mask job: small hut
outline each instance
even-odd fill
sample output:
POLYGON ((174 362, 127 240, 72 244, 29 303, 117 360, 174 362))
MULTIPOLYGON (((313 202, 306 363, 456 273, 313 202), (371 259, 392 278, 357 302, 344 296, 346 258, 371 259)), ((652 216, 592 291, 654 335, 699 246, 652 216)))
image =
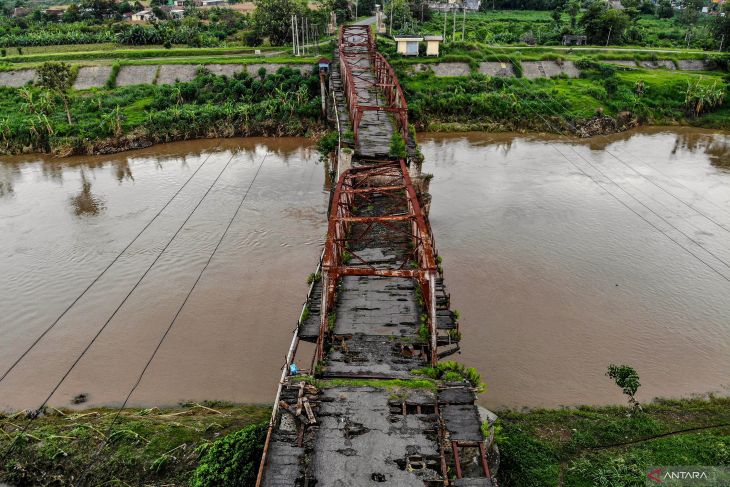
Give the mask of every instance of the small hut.
POLYGON ((423 41, 423 37, 412 35, 400 35, 398 36, 394 36, 394 40, 396 41, 397 45, 397 53, 406 56, 419 56, 419 43, 423 41))

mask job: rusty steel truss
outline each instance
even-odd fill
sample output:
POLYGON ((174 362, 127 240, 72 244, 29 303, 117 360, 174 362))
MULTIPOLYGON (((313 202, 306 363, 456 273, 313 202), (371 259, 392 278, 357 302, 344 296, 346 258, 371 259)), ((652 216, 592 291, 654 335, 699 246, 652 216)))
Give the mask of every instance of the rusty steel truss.
POLYGON ((392 67, 376 49, 374 37, 371 32, 370 26, 356 25, 347 26, 343 25, 340 29, 339 50, 340 68, 348 106, 349 117, 352 123, 355 140, 358 141, 360 124, 365 111, 387 112, 392 115, 396 123, 396 127, 405 141, 408 137, 408 108, 406 100, 396 75, 392 67), (356 83, 365 90, 358 90, 356 83))
POLYGON ((353 168, 343 172, 335 188, 329 216, 327 237, 322 260, 322 294, 320 330, 314 358, 315 363, 323 359, 325 352, 325 338, 328 334, 329 317, 335 305, 335 297, 338 281, 342 276, 373 276, 414 278, 420 287, 427 313, 427 323, 430 333, 430 357, 432 365, 437 362, 437 332, 435 286, 437 266, 432 235, 417 198, 405 161, 353 168), (368 233, 375 223, 394 231, 407 234, 410 244, 410 254, 398 264, 389 267, 369 261, 352 250, 368 233), (367 200, 371 195, 388 193, 403 199, 405 211, 377 216, 353 216, 353 206, 355 196, 367 200), (351 227, 355 222, 365 225, 364 231, 353 232, 351 227), (410 222, 408 232, 393 224, 397 222, 410 222))

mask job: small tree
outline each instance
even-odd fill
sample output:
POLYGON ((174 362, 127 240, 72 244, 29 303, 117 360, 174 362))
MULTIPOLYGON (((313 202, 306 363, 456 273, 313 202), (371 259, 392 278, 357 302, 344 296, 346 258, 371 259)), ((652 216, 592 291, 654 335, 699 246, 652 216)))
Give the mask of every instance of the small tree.
POLYGON ((635 395, 640 385, 639 377, 635 369, 627 365, 620 365, 612 364, 608 366, 606 374, 609 378, 613 379, 617 386, 621 388, 623 393, 628 397, 628 401, 634 411, 637 410, 641 411, 641 406, 635 398, 635 395))
POLYGON ((571 0, 567 3, 566 10, 571 20, 571 28, 575 30, 577 20, 577 16, 581 8, 581 4, 579 0, 571 0))
POLYGON ((300 0, 255 0, 256 9, 253 13, 253 21, 255 28, 261 37, 268 37, 271 45, 282 45, 292 40, 292 28, 291 19, 292 15, 303 15, 307 10, 305 3, 300 0))
POLYGON ((658 4, 657 2, 656 13, 657 17, 663 19, 668 19, 674 17, 674 8, 669 0, 659 0, 658 4))
POLYGON ((73 124, 69 108, 68 93, 72 84, 72 78, 71 67, 67 63, 47 62, 41 65, 37 70, 37 74, 40 86, 57 94, 63 101, 68 123, 73 124))
POLYGON ((555 25, 555 31, 559 31, 562 25, 562 10, 560 6, 557 6, 551 13, 551 17, 555 25))

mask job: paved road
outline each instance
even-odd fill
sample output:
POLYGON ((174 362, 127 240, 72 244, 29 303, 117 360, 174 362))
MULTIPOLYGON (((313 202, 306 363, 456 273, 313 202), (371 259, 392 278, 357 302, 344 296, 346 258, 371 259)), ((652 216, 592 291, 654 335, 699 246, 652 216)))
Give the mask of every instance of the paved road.
POLYGON ((352 25, 369 25, 374 24, 376 20, 376 16, 373 16, 353 22, 352 25))

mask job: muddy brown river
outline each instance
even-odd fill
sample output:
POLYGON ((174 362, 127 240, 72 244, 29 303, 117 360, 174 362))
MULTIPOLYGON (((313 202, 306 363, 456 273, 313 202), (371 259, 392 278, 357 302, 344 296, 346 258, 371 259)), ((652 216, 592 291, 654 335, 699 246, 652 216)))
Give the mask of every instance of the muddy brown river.
MULTIPOLYGON (((426 158, 424 170, 433 173, 431 220, 454 307, 460 310, 464 342, 458 360, 478 367, 489 388, 480 401, 488 407, 531 407, 622 402, 621 392, 603 375, 609 362, 634 365, 642 379, 638 399, 730 391, 730 135, 690 129, 653 129, 586 141, 508 134, 421 135, 421 146, 426 158)), ((156 214, 202 163, 200 171, 130 248, 0 384, 0 409, 38 407, 168 242, 230 159, 230 165, 171 244, 53 395, 51 405, 68 406, 75 395, 88 394, 88 405, 120 405, 136 380, 219 239, 265 155, 264 164, 227 235, 130 400, 130 405, 172 404, 180 401, 214 399, 253 403, 271 402, 285 353, 306 292, 306 275, 312 271, 323 242, 328 194, 324 167, 309 140, 252 138, 174 143, 119 155, 58 160, 40 155, 0 159, 0 376, 156 214)))

